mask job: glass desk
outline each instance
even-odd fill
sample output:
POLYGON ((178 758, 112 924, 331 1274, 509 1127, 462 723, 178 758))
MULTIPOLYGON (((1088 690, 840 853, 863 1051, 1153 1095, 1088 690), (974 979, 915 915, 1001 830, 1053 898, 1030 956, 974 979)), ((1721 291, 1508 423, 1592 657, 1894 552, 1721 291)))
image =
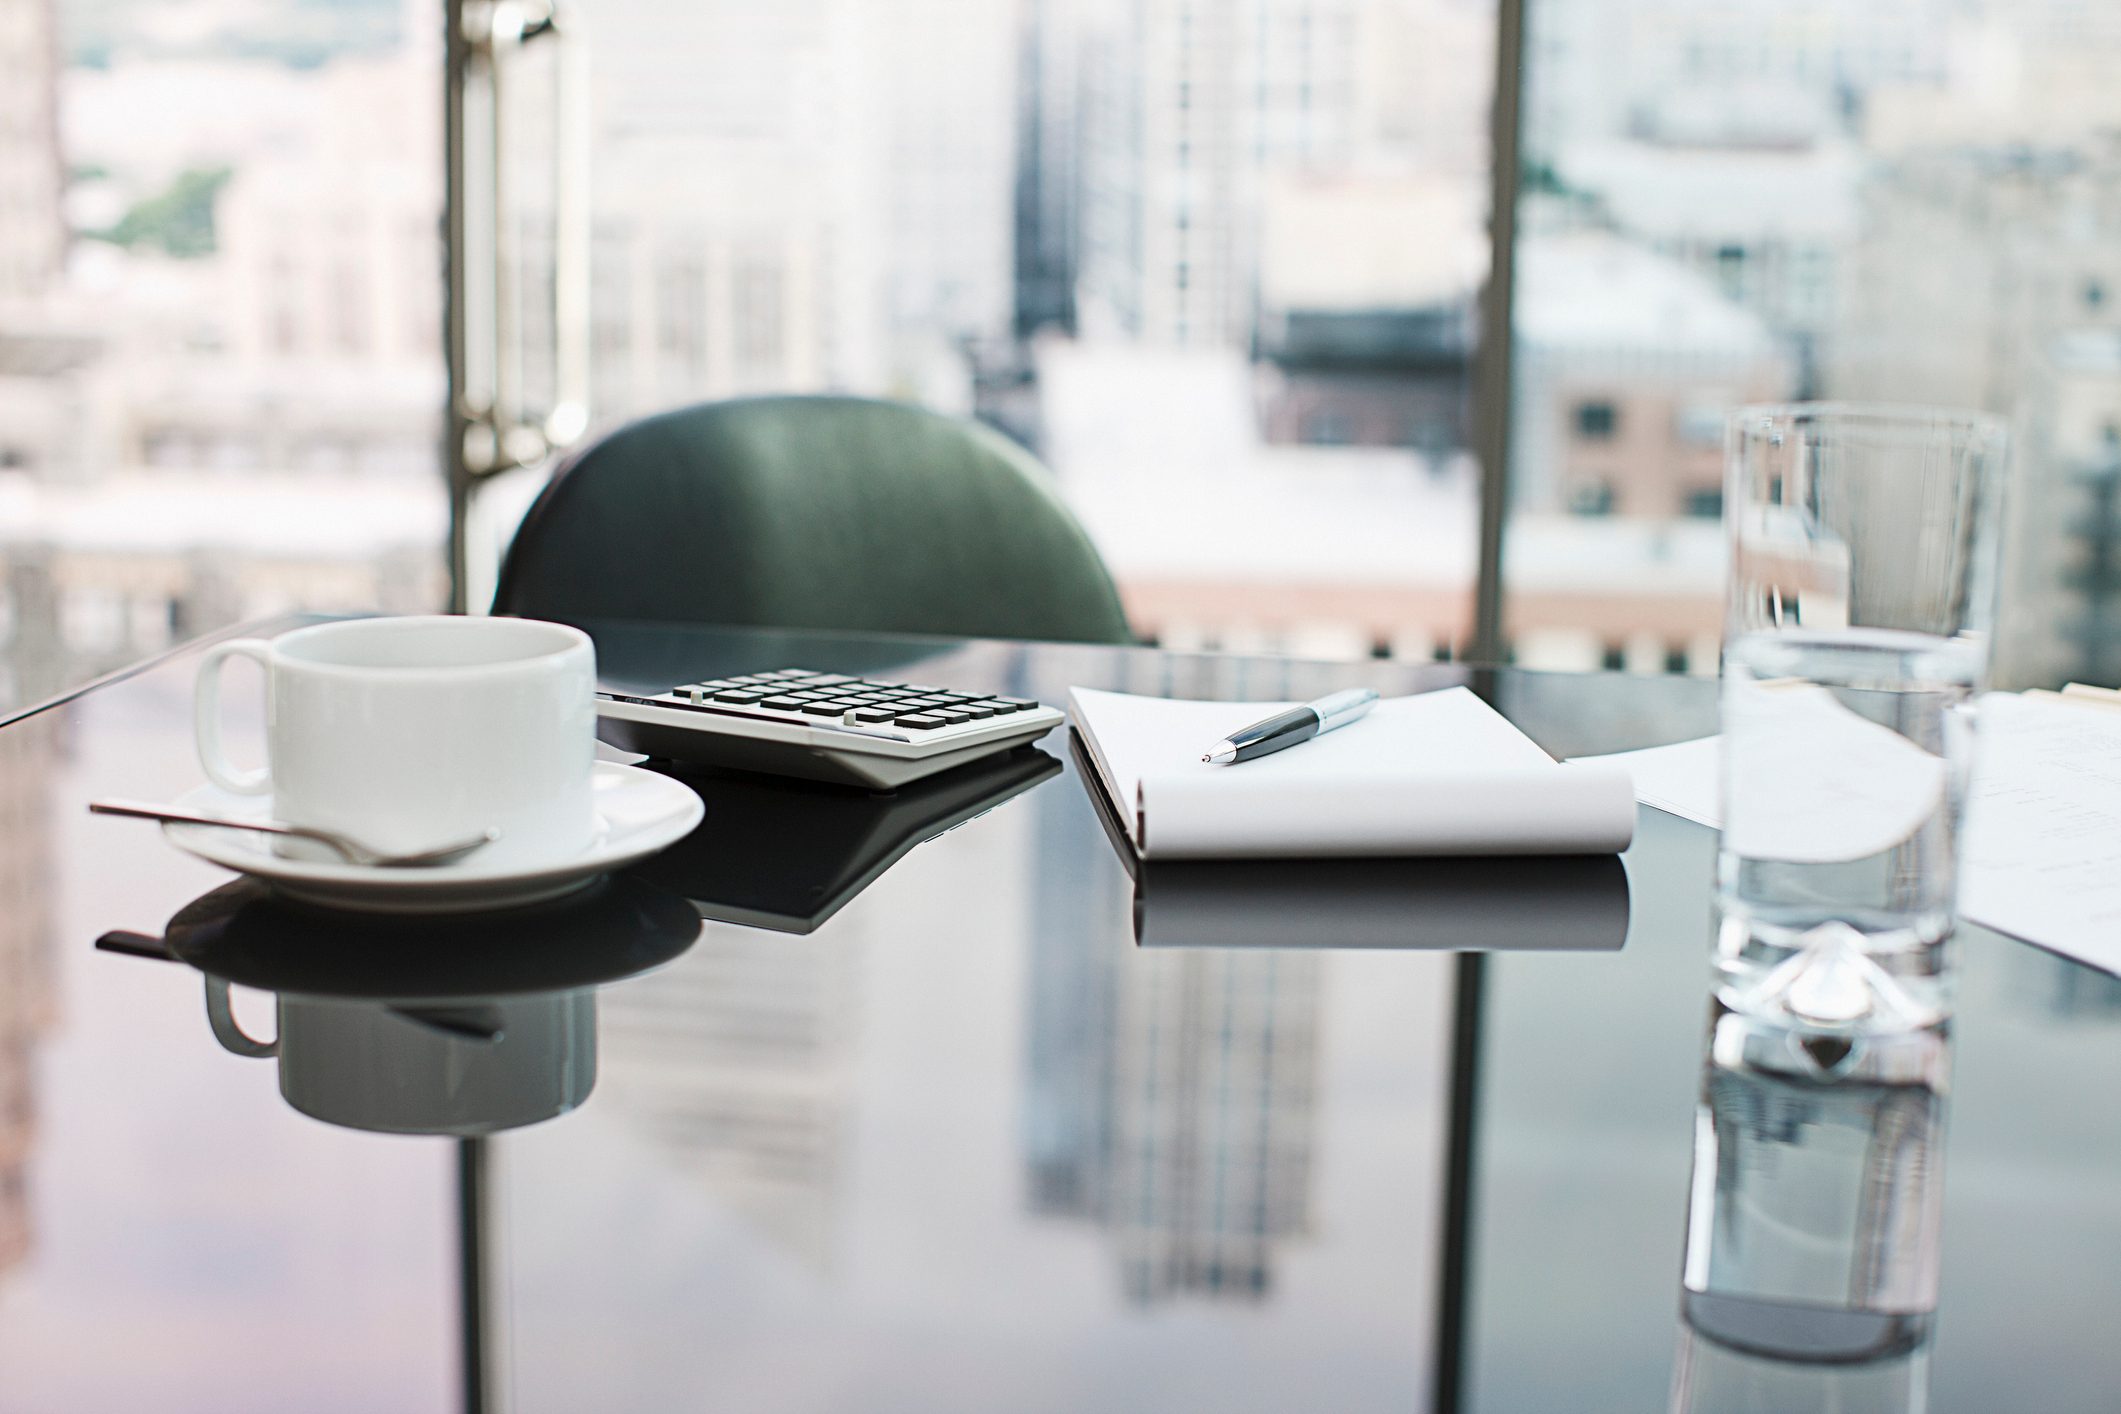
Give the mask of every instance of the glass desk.
MULTIPOLYGON (((0 1410, 1175 1410, 1616 1411, 1666 1408, 1677 1358, 1700 1359, 1682 1324, 1681 1269, 1707 1010, 1709 832, 1647 810, 1624 859, 1408 868, 1123 868, 1059 732, 980 779, 902 798, 816 796, 732 778, 705 782, 709 833, 584 897, 518 915, 431 922, 308 915, 166 845, 151 825, 87 815, 92 797, 172 798, 192 785, 189 649, 0 727, 0 1410)), ((1942 1299, 1900 1395, 1844 1408, 2111 1410, 2121 1377, 2121 983, 1977 929, 1967 933, 1946 1138, 1897 1130, 1919 1167, 1943 1160, 1942 1299)), ((1302 698, 1358 681, 1392 693, 1468 682, 1559 756, 1648 745, 1714 729, 1711 683, 1378 663, 1334 666, 1122 650, 591 624, 606 677, 650 684, 790 665, 911 677, 1060 702, 1071 683, 1190 696, 1302 698)), ((1756 1408, 1774 1370, 1691 1391, 1689 1409, 1756 1408)), ((229 693, 234 741, 254 734, 241 689, 229 693)))

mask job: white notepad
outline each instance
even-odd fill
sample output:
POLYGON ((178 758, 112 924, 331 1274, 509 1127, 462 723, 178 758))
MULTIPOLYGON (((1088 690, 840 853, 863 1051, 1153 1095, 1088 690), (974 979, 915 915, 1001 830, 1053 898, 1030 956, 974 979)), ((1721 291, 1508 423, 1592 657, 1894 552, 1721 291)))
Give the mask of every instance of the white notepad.
POLYGON ((1072 714, 1089 756, 1142 858, 1200 858, 1611 853, 1626 848, 1632 837, 1636 804, 1628 773, 1615 767, 1559 764, 1471 692, 1462 687, 1380 702, 1363 719, 1293 748, 1238 765, 1214 766, 1199 759, 1214 741, 1293 704, 1210 702, 1143 697, 1079 688, 1071 691, 1072 714))

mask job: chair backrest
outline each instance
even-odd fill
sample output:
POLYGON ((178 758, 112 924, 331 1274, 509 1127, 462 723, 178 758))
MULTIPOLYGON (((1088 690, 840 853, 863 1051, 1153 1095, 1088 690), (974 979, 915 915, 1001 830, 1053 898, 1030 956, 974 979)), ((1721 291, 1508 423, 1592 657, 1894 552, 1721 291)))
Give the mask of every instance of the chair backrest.
POLYGON ((1093 544, 1057 495, 1049 475, 1034 459, 989 429, 902 404, 836 396, 750 398, 695 406, 631 423, 584 450, 559 471, 527 513, 502 568, 494 610, 541 617, 676 620, 745 626, 886 631, 1100 642, 1131 642, 1114 584, 1093 544))

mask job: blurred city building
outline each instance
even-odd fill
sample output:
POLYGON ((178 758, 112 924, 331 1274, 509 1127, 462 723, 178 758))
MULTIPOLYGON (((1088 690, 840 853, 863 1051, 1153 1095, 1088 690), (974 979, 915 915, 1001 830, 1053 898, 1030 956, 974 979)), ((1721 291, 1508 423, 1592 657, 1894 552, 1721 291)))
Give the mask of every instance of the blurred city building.
POLYGON ((0 837, 8 846, 0 855, 0 1276, 23 1260, 32 1248, 34 1224, 29 1180, 37 1129, 35 1069, 38 1040, 57 1018, 59 1004, 52 953, 48 787, 56 745, 49 723, 20 723, 0 746, 0 837))
POLYGON ((833 1258, 844 1172, 861 948, 846 935, 794 937, 710 922, 693 948, 658 974, 654 987, 611 987, 599 994, 600 1105, 622 1115, 685 1172, 790 1255, 821 1271, 833 1258))
MULTIPOLYGON (((904 398, 988 418, 1047 458, 1109 552, 1139 628, 1172 644, 1341 654, 1462 652, 1470 617, 1479 484, 1468 448, 1479 291, 1486 278, 1493 0, 792 0, 598 0, 563 27, 587 74, 589 381, 595 427, 702 398, 826 389, 904 398)), ((2096 336, 2117 330, 2121 9, 2068 0, 1554 0, 1528 13, 1505 623, 1519 662, 1710 668, 1720 574, 1717 427, 1736 401, 1823 395, 1974 405, 2022 419, 2006 677, 2117 670, 2099 655, 2102 419, 2096 336)), ((369 0, 260 18, 233 0, 0 0, 0 525, 16 694, 272 607, 430 607, 442 597, 439 18, 421 0, 369 0)), ((528 385, 553 388, 556 92, 535 54, 511 92, 512 291, 528 385)))
POLYGON ((6 667, 0 702, 15 703, 234 620, 295 607, 428 609, 442 602, 446 509, 437 473, 441 421, 438 32, 428 23, 383 52, 336 54, 311 69, 187 49, 146 26, 136 51, 100 31, 95 62, 62 67, 56 8, 42 0, 9 0, 0 40, 8 83, 0 104, 0 267, 38 272, 34 281, 0 281, 0 564, 4 564, 6 667), (33 169, 51 173, 43 186, 21 179, 33 169))
POLYGON ((56 11, 52 0, 8 0, 0 10, 0 71, 10 76, 0 95, 0 233, 0 300, 12 301, 44 293, 60 272, 66 233, 61 209, 62 169, 57 127, 56 11))
MULTIPOLYGON (((1300 951, 1211 951, 1129 956, 1110 930, 1127 928, 1122 875, 1083 858, 1078 869, 1041 869, 1034 885, 1035 920, 1028 978, 1024 1140, 1028 1207, 1034 1213, 1095 1223, 1112 1243, 1125 1297, 1144 1306, 1186 1297, 1258 1302, 1274 1289, 1276 1252, 1309 1230, 1320 1028, 1320 956, 1300 951), (1109 878, 1113 888, 1104 898, 1082 891, 1083 878, 1109 878), (1063 876, 1071 881, 1063 894, 1047 883, 1063 876)), ((1103 841, 1071 820, 1039 835, 1047 851, 1104 849, 1103 841)), ((1046 812, 1076 803, 1044 794, 1032 806, 1046 812)))

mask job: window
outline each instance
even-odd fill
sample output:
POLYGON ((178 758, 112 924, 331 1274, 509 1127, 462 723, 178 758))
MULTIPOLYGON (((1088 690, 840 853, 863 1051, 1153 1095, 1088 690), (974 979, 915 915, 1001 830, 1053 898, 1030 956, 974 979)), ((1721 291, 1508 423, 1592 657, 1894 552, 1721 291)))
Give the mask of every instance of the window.
POLYGON ((1613 514, 1615 498, 1613 489, 1609 482, 1595 480, 1579 481, 1571 490, 1568 499, 1568 509, 1572 515, 1586 517, 1603 517, 1613 514))
POLYGON ((1352 422, 1345 413, 1337 409, 1321 408, 1312 411, 1302 419, 1301 440, 1310 445, 1347 445, 1355 440, 1352 422))
POLYGON ((1602 401, 1578 403, 1574 411, 1574 424, 1578 439, 1594 441, 1609 440, 1616 434, 1617 412, 1612 402, 1602 401))
POLYGON ((1723 504, 1723 491, 1719 488, 1697 488, 1686 493, 1685 514, 1692 518, 1716 520, 1721 518, 1723 504))
POLYGON ((731 301, 738 365, 745 373, 778 381, 785 352, 786 340, 783 273, 771 260, 757 259, 746 263, 738 272, 731 301))
POLYGON ((1302 0, 1243 5, 1075 0, 744 4, 734 0, 634 0, 596 6, 590 69, 595 268, 592 423, 600 429, 683 402, 774 390, 906 398, 994 424, 1042 458, 1112 567, 1142 634, 1271 645, 1316 631, 1363 651, 1397 642, 1458 648, 1467 641, 1479 480, 1466 441, 1473 333, 1486 256, 1493 0, 1391 0, 1323 9, 1300 44, 1302 0), (673 297, 688 287, 699 270, 702 359, 673 297), (1391 445, 1393 431, 1417 421, 1421 445, 1391 445), (1305 423, 1321 389, 1337 412, 1305 423), (1214 525, 1177 509, 1208 504, 1214 525))
POLYGON ((1723 445, 1729 405, 1727 401, 1691 404, 1680 408, 1674 415, 1674 435, 1678 442, 1693 448, 1720 450, 1723 445))
POLYGON ((1502 581, 1514 633, 1578 627, 1594 612, 1607 645, 1653 631, 1672 657, 1720 631, 1722 542, 1709 490, 1720 478, 1719 422, 1741 403, 1821 398, 1964 406, 2009 415, 2021 405, 2042 433, 2015 446, 2012 495, 2022 537, 2007 549, 1995 671, 2000 684, 2121 679, 2121 642, 2095 647, 2066 626, 2110 609, 2067 575, 2051 551, 2091 509, 2080 468, 2096 459, 2100 423, 2121 411, 2121 152, 2104 138, 2107 74, 2121 61, 2121 26, 2107 22, 2112 8, 2034 2, 1981 6, 1984 52, 2006 57, 2018 82, 2000 92, 1958 62, 1959 22, 1949 4, 1689 4, 1679 0, 1545 0, 1526 6, 1517 238, 1508 513, 1502 581), (1577 459, 1591 443, 1625 432, 1631 454, 1607 525, 1577 521, 1577 459), (1621 412, 1646 419, 1625 429, 1580 415, 1581 389, 1624 378, 1621 412), (1672 430, 1651 438, 1650 416, 1672 430))
POLYGON ((0 345, 32 352, 0 363, 0 420, 19 513, 0 561, 0 580, 12 580, 15 558, 42 564, 62 592, 19 600, 0 673, 0 708, 164 648, 174 623, 190 635, 223 628, 257 602, 312 609, 434 610, 446 605, 447 496, 440 463, 445 377, 440 333, 442 197, 439 40, 377 7, 324 7, 167 31, 150 7, 34 3, 4 7, 0 45, 0 345), (84 511, 106 503, 126 506, 122 517, 84 511))

